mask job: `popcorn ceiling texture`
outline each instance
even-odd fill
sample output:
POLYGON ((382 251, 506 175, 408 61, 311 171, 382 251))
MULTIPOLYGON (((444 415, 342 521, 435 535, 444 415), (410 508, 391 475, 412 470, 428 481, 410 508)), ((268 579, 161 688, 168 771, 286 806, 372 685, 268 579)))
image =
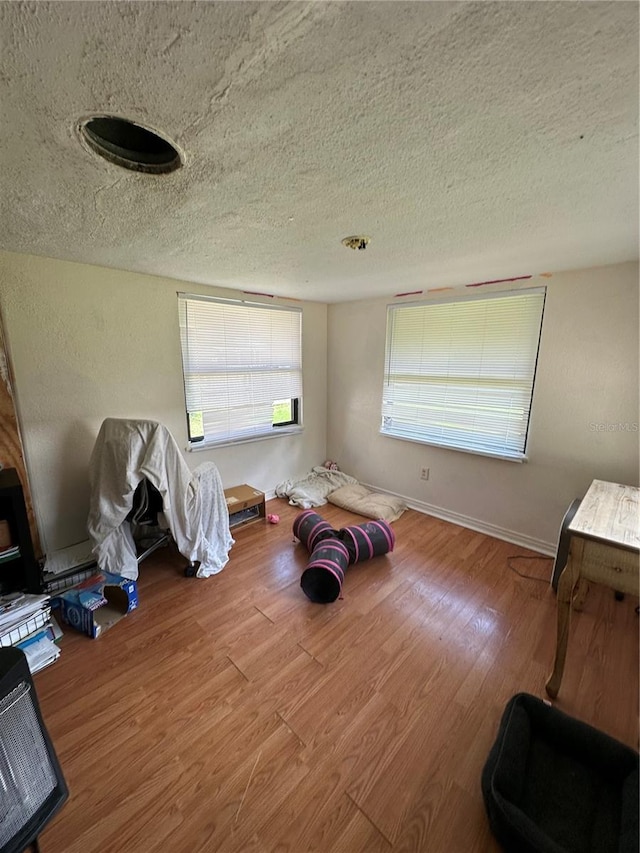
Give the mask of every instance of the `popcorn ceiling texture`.
POLYGON ((637 258, 638 204, 638 5, 633 3, 533 2, 506 3, 366 2, 291 3, 81 2, 0 3, 3 42, 0 60, 2 195, 4 204, 0 248, 302 299, 336 302, 451 284, 612 263, 637 258), (183 151, 185 166, 169 176, 129 173, 84 149, 77 138, 76 122, 96 112, 128 117, 163 133, 183 151), (352 233, 372 236, 366 252, 347 252, 339 241, 352 233))

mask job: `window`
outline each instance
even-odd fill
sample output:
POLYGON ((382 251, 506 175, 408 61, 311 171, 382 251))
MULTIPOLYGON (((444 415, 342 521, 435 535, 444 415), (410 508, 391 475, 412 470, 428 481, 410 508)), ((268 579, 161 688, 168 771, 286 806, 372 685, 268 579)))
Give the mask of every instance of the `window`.
POLYGON ((515 460, 524 459, 546 289, 540 288, 416 304, 392 305, 388 307, 386 351, 381 433, 389 436, 515 460))
POLYGON ((229 443, 271 436, 299 429, 302 391, 301 334, 301 309, 178 294, 185 396, 190 443, 229 443))
POLYGON ((273 426, 276 427, 287 426, 298 423, 298 398, 274 401, 273 426))

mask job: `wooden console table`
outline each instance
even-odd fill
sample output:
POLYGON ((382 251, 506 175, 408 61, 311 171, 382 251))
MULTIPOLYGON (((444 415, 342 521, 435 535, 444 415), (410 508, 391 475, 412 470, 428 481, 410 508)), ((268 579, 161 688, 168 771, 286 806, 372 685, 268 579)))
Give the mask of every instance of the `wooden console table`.
POLYGON ((557 696, 563 676, 570 623, 571 607, 577 582, 589 581, 605 585, 619 592, 638 596, 640 585, 640 489, 594 479, 568 528, 571 539, 567 563, 558 580, 557 605, 558 611, 556 652, 553 671, 546 685, 546 691, 553 699, 557 696))

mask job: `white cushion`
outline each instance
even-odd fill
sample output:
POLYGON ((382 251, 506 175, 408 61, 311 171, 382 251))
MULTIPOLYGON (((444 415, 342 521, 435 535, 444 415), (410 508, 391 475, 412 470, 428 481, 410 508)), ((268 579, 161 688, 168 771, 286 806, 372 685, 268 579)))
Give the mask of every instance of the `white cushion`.
POLYGON ((328 501, 342 508, 367 517, 392 522, 398 519, 407 508, 406 504, 401 498, 386 494, 373 492, 360 484, 342 486, 328 495, 328 501))

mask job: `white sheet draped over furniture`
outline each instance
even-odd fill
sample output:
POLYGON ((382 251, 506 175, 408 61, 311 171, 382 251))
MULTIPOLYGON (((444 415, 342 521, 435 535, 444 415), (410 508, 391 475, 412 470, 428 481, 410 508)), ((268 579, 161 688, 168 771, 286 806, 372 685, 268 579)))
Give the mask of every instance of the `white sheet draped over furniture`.
POLYGON ((163 512, 179 551, 190 562, 199 562, 198 577, 207 577, 222 570, 228 561, 228 553, 234 542, 229 529, 229 518, 219 471, 213 462, 204 463, 191 473, 171 433, 162 424, 152 421, 108 418, 102 423, 89 465, 90 495, 88 529, 99 568, 135 580, 139 574, 136 548, 127 516, 131 510, 136 487, 144 477, 160 492, 163 500, 163 512))

